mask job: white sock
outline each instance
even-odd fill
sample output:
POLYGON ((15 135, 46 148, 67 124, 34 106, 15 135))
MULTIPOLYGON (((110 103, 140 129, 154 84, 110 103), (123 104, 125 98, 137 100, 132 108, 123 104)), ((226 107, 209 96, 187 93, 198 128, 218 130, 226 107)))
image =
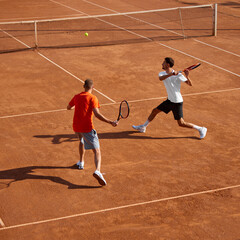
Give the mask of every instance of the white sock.
POLYGON ((202 127, 195 125, 193 125, 193 128, 199 130, 197 131, 201 130, 202 127))
POLYGON ((149 124, 150 123, 148 119, 142 126, 145 127, 147 127, 149 124))
POLYGON ((84 161, 80 162, 80 159, 77 163, 77 165, 79 165, 80 167, 80 165, 84 166, 84 161))

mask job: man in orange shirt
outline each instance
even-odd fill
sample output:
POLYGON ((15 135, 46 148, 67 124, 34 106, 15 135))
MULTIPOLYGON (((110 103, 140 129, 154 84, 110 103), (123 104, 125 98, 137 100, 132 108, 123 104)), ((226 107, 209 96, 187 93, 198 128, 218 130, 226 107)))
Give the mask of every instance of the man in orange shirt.
POLYGON ((93 80, 87 79, 84 84, 85 91, 78 94, 74 96, 67 106, 67 110, 72 109, 75 105, 75 109, 73 121, 73 129, 76 133, 80 139, 79 148, 80 160, 77 164, 80 170, 84 168, 84 157, 85 149, 92 149, 94 153, 94 158, 96 167, 96 171, 92 174, 98 181, 102 186, 107 185, 106 181, 102 175, 100 171, 101 163, 101 155, 99 141, 96 130, 94 129, 93 122, 93 113, 98 119, 102 121, 110 124, 115 127, 118 124, 117 121, 112 121, 106 118, 101 114, 99 110, 100 106, 97 97, 92 94, 93 86, 93 80))

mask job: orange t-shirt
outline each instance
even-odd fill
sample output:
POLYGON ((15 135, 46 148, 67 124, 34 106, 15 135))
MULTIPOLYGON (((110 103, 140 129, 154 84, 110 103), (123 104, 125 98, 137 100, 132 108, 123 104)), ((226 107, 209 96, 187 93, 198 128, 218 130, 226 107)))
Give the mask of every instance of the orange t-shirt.
POLYGON ((100 108, 100 106, 97 97, 87 92, 82 92, 82 93, 75 95, 69 103, 71 107, 75 106, 75 109, 73 121, 73 130, 76 132, 80 132, 85 133, 90 132, 93 128, 94 130, 93 121, 93 109, 96 108, 100 108))

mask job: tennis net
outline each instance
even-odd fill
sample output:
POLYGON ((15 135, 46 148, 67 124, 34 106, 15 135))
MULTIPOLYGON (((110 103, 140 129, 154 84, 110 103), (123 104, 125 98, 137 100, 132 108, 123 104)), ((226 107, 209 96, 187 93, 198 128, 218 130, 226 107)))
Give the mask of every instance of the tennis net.
POLYGON ((127 44, 154 41, 162 41, 205 36, 209 36, 216 35, 216 13, 217 5, 210 4, 208 5, 190 6, 186 7, 162 9, 133 12, 117 13, 101 15, 91 15, 72 18, 68 18, 14 22, 0 22, 0 53, 19 51, 38 48, 63 48, 86 47, 91 47, 112 45, 127 44), (90 35, 87 37, 83 34, 86 32, 90 35))

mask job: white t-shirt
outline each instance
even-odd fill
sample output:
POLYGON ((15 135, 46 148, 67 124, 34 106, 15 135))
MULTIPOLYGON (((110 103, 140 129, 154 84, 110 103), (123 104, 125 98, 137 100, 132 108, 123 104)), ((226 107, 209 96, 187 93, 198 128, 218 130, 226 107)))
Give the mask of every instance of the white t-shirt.
MULTIPOLYGON (((173 75, 169 77, 164 80, 163 81, 167 91, 168 97, 169 100, 174 103, 178 103, 183 102, 183 100, 182 96, 180 92, 181 84, 181 82, 183 82, 187 81, 187 78, 181 73, 177 74, 179 75, 173 75)), ((168 75, 166 72, 166 71, 159 73, 159 77, 166 75, 168 75)))

